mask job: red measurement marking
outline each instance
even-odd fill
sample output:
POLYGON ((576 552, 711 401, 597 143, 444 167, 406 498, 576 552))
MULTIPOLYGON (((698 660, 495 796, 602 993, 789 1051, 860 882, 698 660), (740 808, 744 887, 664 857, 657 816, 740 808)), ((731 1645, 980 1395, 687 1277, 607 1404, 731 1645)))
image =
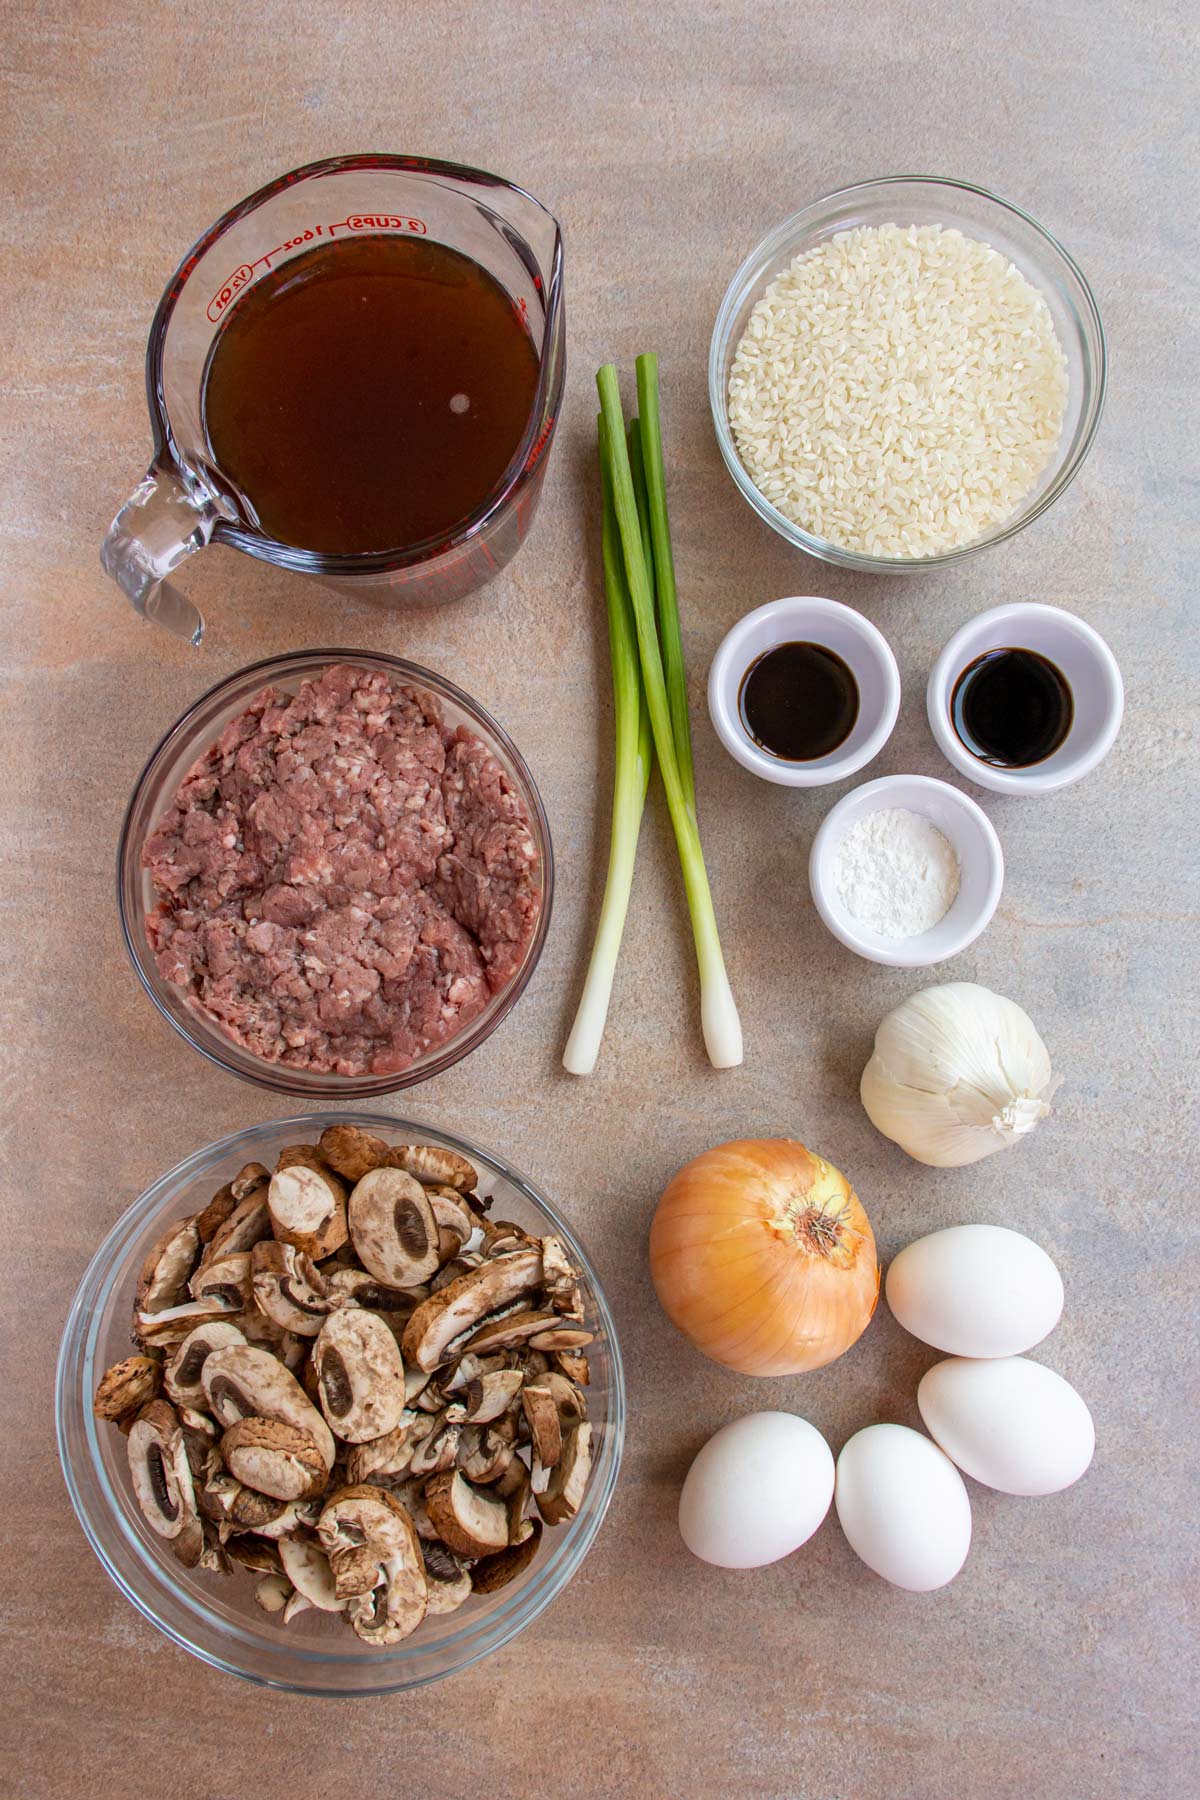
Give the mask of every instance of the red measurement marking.
POLYGON ((363 231, 394 231, 424 235, 427 231, 426 223, 422 219, 390 214, 372 215, 361 215, 356 214, 328 227, 328 236, 333 237, 338 230, 363 231))
POLYGON ((428 231, 424 220, 396 215, 356 215, 325 227, 320 225, 308 229, 278 246, 249 264, 243 264, 230 276, 213 297, 206 310, 210 322, 217 323, 233 299, 261 271, 269 270, 275 257, 297 250, 323 236, 334 237, 338 230, 415 233, 422 236, 428 231))
POLYGON ((553 430, 555 422, 555 415, 550 415, 547 419, 529 454, 524 471, 529 472, 536 464, 553 430))

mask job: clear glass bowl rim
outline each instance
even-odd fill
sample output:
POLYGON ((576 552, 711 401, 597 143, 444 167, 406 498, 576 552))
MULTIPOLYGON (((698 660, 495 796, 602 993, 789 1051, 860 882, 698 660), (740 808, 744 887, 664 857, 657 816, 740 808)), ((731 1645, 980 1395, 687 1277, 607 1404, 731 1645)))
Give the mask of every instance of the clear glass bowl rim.
POLYGON ((148 337, 145 366, 146 393, 153 434, 155 464, 187 470, 191 480, 208 485, 176 443, 166 404, 163 371, 165 339, 179 298, 194 267, 228 229, 299 183, 340 174, 387 172, 511 193, 543 213, 555 237, 549 277, 545 282, 545 346, 529 420, 509 464, 488 496, 451 531, 409 545, 380 551, 340 554, 315 552, 284 544, 244 520, 219 520, 213 540, 295 571, 345 579, 412 566, 481 537, 548 457, 559 416, 565 379, 565 355, 554 358, 550 350, 564 329, 564 256, 561 226, 547 207, 524 188, 487 171, 443 160, 396 153, 360 152, 337 155, 305 164, 276 177, 227 210, 195 242, 181 260, 159 299, 148 337))
POLYGON ((738 267, 723 296, 710 343, 708 378, 710 408, 722 457, 739 491, 759 516, 783 538, 822 561, 864 572, 899 574, 926 571, 959 562, 1011 538, 1043 514, 1071 484, 1089 454, 1102 416, 1107 388, 1107 345, 1099 309, 1088 281, 1070 253, 1043 225, 1020 207, 978 184, 932 174, 902 173, 871 178, 830 192, 789 216, 762 237, 738 267), (885 558, 852 551, 809 533, 782 514, 755 486, 740 459, 728 421, 724 363, 736 315, 751 286, 762 281, 766 265, 791 244, 794 255, 802 248, 798 242, 825 211, 883 187, 903 185, 952 189, 970 195, 1019 218, 1062 263, 1079 290, 1081 328, 1095 335, 1094 369, 1083 398, 1079 441, 1033 506, 1015 516, 989 536, 949 551, 925 558, 885 558))
MULTIPOLYGON (((536 1185, 495 1153, 444 1129, 397 1116, 362 1112, 318 1112, 259 1123, 200 1147, 152 1183, 114 1223, 88 1264, 72 1302, 62 1334, 55 1377, 55 1423, 59 1458, 72 1507, 90 1546, 113 1584, 146 1620, 178 1646, 221 1672, 276 1690, 337 1698, 372 1697, 425 1685, 465 1669, 508 1643, 552 1602, 573 1577, 597 1535, 614 1492, 622 1458, 627 1410, 623 1365, 613 1317, 595 1267, 571 1226, 536 1185), (440 1652, 464 1640, 464 1654, 450 1666, 421 1670, 418 1665, 436 1646, 410 1641, 369 1655, 304 1650, 280 1637, 281 1655, 315 1675, 306 1681, 244 1667, 159 1614, 150 1598, 120 1568, 106 1541, 106 1533, 128 1535, 109 1496, 107 1478, 96 1450, 99 1429, 109 1429, 93 1417, 89 1400, 100 1371, 95 1354, 99 1323, 114 1286, 131 1273, 127 1251, 147 1222, 180 1186, 227 1160, 246 1160, 261 1142, 282 1133, 316 1134, 327 1125, 350 1123, 393 1136, 433 1137, 502 1177, 562 1235, 582 1272, 601 1325, 611 1365, 602 1448, 576 1519, 550 1536, 551 1558, 535 1563, 529 1580, 519 1580, 482 1631, 468 1617, 459 1631, 436 1645, 440 1652), (321 1669, 396 1669, 396 1680, 360 1687, 321 1684, 321 1669), (69 1438, 74 1429, 92 1452, 83 1479, 75 1468, 69 1438), (85 1479, 95 1490, 89 1497, 82 1489, 85 1479)), ((210 1629, 236 1641, 238 1632, 210 1615, 180 1588, 174 1596, 210 1629)), ((148 1561, 140 1544, 130 1539, 139 1560, 148 1561)))
POLYGON ((377 1098, 412 1087, 449 1069, 485 1041, 510 1013, 537 968, 549 930, 555 884, 553 850, 549 822, 536 781, 514 741, 485 708, 444 676, 421 665, 382 651, 341 648, 317 648, 278 654, 243 666, 205 689, 159 739, 135 782, 119 834, 116 863, 117 900, 123 940, 133 970, 160 1014, 187 1043, 212 1064, 256 1086, 302 1099, 348 1101, 377 1098), (264 686, 310 664, 377 666, 406 682, 427 687, 463 711, 491 748, 497 748, 516 772, 541 858, 542 890, 539 917, 522 965, 511 983, 459 1037, 452 1039, 433 1056, 394 1076, 311 1075, 246 1055, 247 1067, 235 1060, 236 1046, 223 1053, 217 1027, 192 1029, 166 1006, 158 990, 160 979, 144 968, 137 949, 139 922, 128 896, 140 877, 141 842, 136 842, 133 826, 140 802, 165 758, 173 757, 190 735, 194 737, 193 759, 201 755, 213 738, 195 730, 195 718, 227 690, 255 676, 264 686))

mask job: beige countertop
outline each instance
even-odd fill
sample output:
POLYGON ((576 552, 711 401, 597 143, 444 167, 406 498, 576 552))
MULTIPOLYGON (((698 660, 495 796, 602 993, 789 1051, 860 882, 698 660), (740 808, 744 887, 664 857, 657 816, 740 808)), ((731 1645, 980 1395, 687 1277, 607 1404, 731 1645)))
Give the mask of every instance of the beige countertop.
POLYGON ((1195 890, 1195 51, 1184 5, 1078 0, 904 4, 364 5, 17 4, 0 10, 3 327, 0 367, 0 581, 3 587, 3 1254, 0 1263, 2 1789, 11 1794, 273 1799, 366 1791, 415 1797, 680 1795, 965 1800, 1182 1795, 1194 1777, 1194 1568, 1195 1314, 1195 890), (289 1105, 204 1065, 155 1015, 125 964, 111 869, 122 809, 149 747, 204 685, 267 652, 332 641, 397 650, 445 671, 497 713, 530 759, 553 824, 559 888, 546 954, 518 1010, 476 1056, 387 1108, 479 1138, 527 1169, 567 1211, 594 1252, 620 1323, 631 1416, 624 1468, 609 1518, 577 1579, 525 1635, 487 1663, 425 1692, 351 1705, 271 1695, 209 1670, 155 1633, 111 1586, 76 1526, 55 1459, 51 1376, 58 1331, 84 1266, 107 1227, 150 1180, 195 1146, 289 1105), (159 290, 187 244, 227 206, 282 169, 347 149, 406 149, 497 169, 550 204, 566 229, 570 368, 565 412, 533 541, 491 589, 455 610, 408 617, 371 610, 219 549, 181 575, 210 617, 210 642, 194 653, 137 620, 96 566, 102 531, 148 461, 142 347, 159 290), (772 222, 847 180, 909 168, 964 176, 1011 196, 1063 238, 1093 282, 1109 334, 1113 387, 1096 451, 1066 499, 1012 545, 929 579, 857 579, 791 553, 740 502, 717 455, 704 392, 708 333, 731 269, 772 222), (1068 1307, 1041 1356, 1076 1384, 1094 1409, 1099 1447, 1087 1479, 1057 1498, 1021 1502, 972 1486, 975 1545, 960 1579, 931 1597, 890 1589, 855 1560, 833 1520, 791 1561, 745 1576, 702 1567, 678 1543, 673 1510, 688 1458, 717 1424, 764 1405, 801 1411, 834 1443, 878 1418, 915 1423, 915 1380, 932 1359, 884 1311, 846 1359, 811 1377, 756 1384, 702 1361, 665 1324, 647 1279, 646 1226, 674 1167, 716 1140, 749 1133, 799 1135, 850 1173, 885 1255, 936 1226, 980 1218, 1030 1232, 1061 1264, 1068 1307), (794 794, 755 783, 716 744, 702 699, 708 661, 729 623, 761 600, 814 589, 862 608, 894 643, 905 688, 898 730, 872 770, 948 774, 923 720, 923 679, 950 631, 983 607, 1019 596, 1077 609, 1109 639, 1127 677, 1129 712, 1109 762, 1082 785, 1040 803, 984 798, 1007 851, 1007 886, 991 930, 941 973, 994 985, 1029 1008, 1064 1078, 1054 1117, 1022 1151, 959 1172, 922 1169, 872 1131, 856 1088, 878 1019, 924 978, 861 963, 826 936, 806 897, 806 850, 837 789, 794 794), (675 858, 659 799, 651 807, 601 1068, 579 1083, 558 1066, 601 884, 610 773, 609 693, 595 547, 594 368, 658 349, 703 827, 747 1047, 744 1067, 718 1076, 704 1063, 675 858))

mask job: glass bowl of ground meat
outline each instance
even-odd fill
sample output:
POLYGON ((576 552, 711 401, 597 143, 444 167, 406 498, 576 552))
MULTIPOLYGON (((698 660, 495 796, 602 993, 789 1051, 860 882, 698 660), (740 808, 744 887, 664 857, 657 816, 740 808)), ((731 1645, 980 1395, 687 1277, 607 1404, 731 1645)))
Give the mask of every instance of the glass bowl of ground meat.
POLYGON ((217 1065, 257 1085, 309 1099, 364 1099, 409 1087, 449 1068, 485 1040, 515 1004, 537 965, 550 920, 554 868, 548 821, 530 770, 507 734, 475 701, 440 675, 398 658, 374 652, 314 649, 248 665, 201 696, 162 739, 138 780, 124 821, 118 855, 118 893, 124 939, 136 973, 160 1012, 192 1046, 217 1065))

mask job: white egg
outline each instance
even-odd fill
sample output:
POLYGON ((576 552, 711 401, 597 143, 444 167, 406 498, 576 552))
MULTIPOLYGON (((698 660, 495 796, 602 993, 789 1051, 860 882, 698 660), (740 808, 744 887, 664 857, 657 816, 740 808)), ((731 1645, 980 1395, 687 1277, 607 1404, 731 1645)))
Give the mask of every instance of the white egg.
POLYGON ((896 1424, 878 1424, 859 1431, 845 1444, 837 1460, 835 1502, 839 1521, 852 1548, 870 1568, 892 1584, 918 1593, 933 1590, 951 1581, 965 1563, 971 1540, 971 1510, 966 1490, 958 1471, 938 1447, 916 1431, 896 1424))
POLYGON ((719 1429, 697 1454, 685 1479, 679 1501, 679 1528, 685 1544, 701 1560, 727 1568, 752 1568, 772 1563, 796 1550, 816 1531, 829 1509, 834 1487, 834 1460, 824 1437, 807 1421, 787 1413, 768 1411, 747 1415, 719 1429))
POLYGON ((1014 1495, 1035 1496, 1058 1492, 1079 1479, 1090 1465, 1096 1441, 1091 1413, 1074 1388, 1053 1370, 1023 1357, 980 1360, 953 1357, 937 1364, 922 1377, 917 1397, 922 1419, 939 1445, 960 1468, 986 1486, 1014 1495))
POLYGON ((909 1244, 893 1261, 886 1276, 886 1298, 898 1323, 923 1342, 955 1355, 976 1358, 1005 1357, 1020 1354, 1040 1342, 1057 1325, 1063 1306, 1063 1285, 1057 1266, 1041 1247, 1020 1233, 992 1225, 972 1224, 936 1231, 909 1244))

